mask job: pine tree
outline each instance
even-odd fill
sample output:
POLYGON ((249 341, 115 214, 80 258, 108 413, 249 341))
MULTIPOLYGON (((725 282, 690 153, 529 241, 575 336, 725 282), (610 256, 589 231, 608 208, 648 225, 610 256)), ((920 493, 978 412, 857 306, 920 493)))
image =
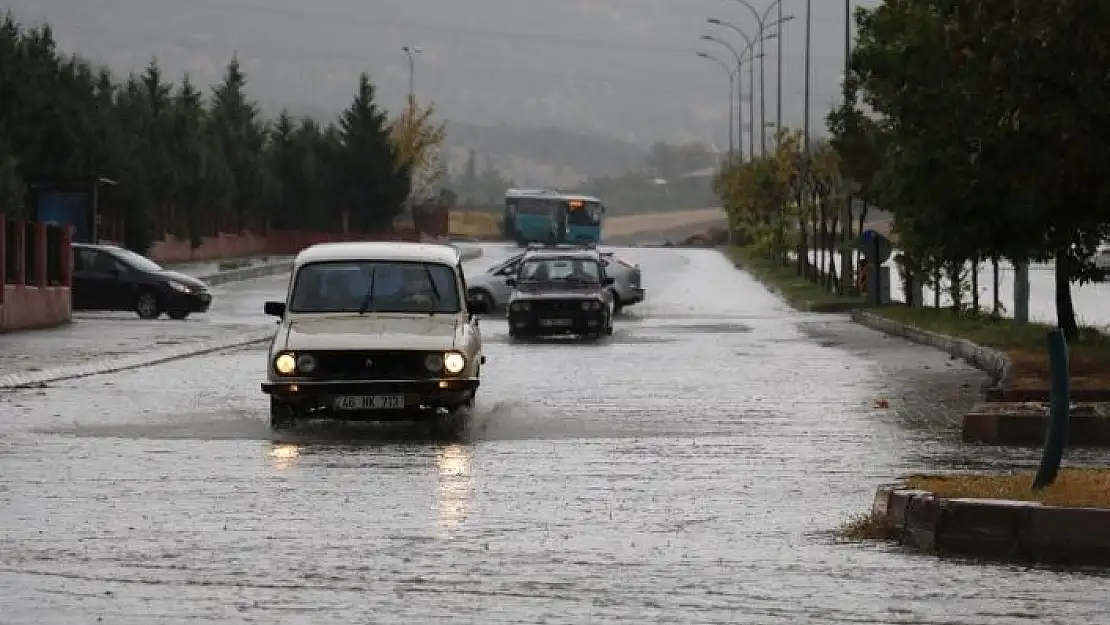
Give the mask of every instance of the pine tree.
POLYGON ((340 144, 335 159, 340 194, 345 208, 349 210, 351 228, 371 232, 390 231, 394 217, 401 213, 411 190, 409 168, 399 164, 398 153, 390 136, 387 115, 375 102, 375 90, 367 73, 362 73, 359 78, 358 90, 350 106, 340 116, 338 127, 340 144))

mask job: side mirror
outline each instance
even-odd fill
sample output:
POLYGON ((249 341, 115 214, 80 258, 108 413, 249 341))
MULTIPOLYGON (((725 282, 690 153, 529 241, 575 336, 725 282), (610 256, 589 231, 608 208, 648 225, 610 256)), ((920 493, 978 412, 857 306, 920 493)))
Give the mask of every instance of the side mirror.
POLYGON ((264 305, 264 314, 279 317, 284 317, 286 310, 286 306, 285 302, 275 301, 267 301, 264 305))
POLYGON ((482 315, 489 314, 489 304, 487 299, 483 297, 478 297, 474 298, 468 298, 467 305, 469 313, 475 315, 482 315))
POLYGON ((605 277, 602 282, 603 286, 610 286, 614 284, 615 283, 615 279, 610 277, 605 277))
POLYGON ((517 285, 517 280, 514 278, 510 278, 506 280, 506 286, 510 287, 511 288, 515 288, 517 285))

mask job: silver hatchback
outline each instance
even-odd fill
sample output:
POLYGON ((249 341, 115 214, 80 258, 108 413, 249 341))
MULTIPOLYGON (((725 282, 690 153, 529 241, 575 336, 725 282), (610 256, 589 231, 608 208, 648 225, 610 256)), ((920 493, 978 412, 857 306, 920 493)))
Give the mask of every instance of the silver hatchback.
MULTIPOLYGON (((522 252, 494 265, 480 275, 466 275, 468 294, 474 300, 484 300, 488 310, 503 310, 507 305, 512 289, 506 282, 515 276, 525 252, 522 252)), ((611 251, 600 251, 606 275, 615 281, 610 289, 614 297, 614 312, 618 312, 624 307, 642 302, 645 298, 645 291, 641 284, 641 269, 636 265, 619 258, 611 251)), ((576 249, 582 246, 566 245, 547 245, 542 249, 576 249)))

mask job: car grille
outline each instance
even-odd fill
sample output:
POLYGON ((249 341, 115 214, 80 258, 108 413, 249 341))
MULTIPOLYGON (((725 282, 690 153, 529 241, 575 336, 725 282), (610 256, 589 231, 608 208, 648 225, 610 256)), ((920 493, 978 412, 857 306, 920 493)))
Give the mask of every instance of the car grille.
POLYGON ((538 315, 545 315, 568 314, 577 312, 581 312, 582 308, 581 300, 542 300, 531 302, 531 308, 532 312, 538 315))
POLYGON ((311 352, 317 359, 317 368, 309 377, 332 380, 357 379, 386 379, 393 380, 431 378, 437 374, 428 371, 425 365, 425 359, 432 352, 408 351, 388 351, 377 350, 373 351, 353 351, 311 352))

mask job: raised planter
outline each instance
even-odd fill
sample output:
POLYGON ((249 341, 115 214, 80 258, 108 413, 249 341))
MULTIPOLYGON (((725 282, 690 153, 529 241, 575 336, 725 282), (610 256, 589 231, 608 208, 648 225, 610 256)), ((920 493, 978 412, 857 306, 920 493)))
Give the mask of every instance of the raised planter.
POLYGON ((897 485, 879 487, 872 509, 873 516, 890 527, 896 539, 906 546, 932 553, 1059 565, 1110 566, 1110 509, 1048 506, 1035 502, 990 499, 944 498, 929 492, 905 489, 897 485))
MULTIPOLYGON (((1002 403, 992 402, 975 405, 963 420, 963 442, 1002 445, 1035 446, 1043 445, 1048 425, 1049 405, 1043 402, 1002 403)), ((1069 435, 1068 446, 1110 446, 1110 411, 1105 403, 1072 403, 1069 418, 1069 435)))

